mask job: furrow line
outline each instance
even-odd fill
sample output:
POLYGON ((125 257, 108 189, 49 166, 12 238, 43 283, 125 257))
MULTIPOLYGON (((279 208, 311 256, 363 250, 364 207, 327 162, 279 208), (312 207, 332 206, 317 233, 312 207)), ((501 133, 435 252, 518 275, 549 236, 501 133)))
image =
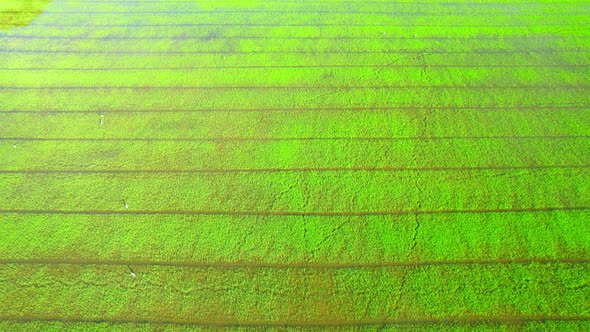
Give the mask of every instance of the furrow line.
POLYGON ((214 173, 218 174, 233 173, 269 173, 324 172, 417 172, 472 171, 501 170, 527 170, 550 169, 589 169, 590 165, 540 165, 518 166, 499 166, 448 167, 320 167, 298 168, 270 168, 214 169, 145 169, 129 170, 119 169, 115 170, 109 169, 93 169, 61 170, 39 169, 11 170, 0 170, 0 174, 185 174, 214 173))
MULTIPOLYGON (((508 28, 517 27, 531 27, 530 23, 489 24, 448 25, 424 24, 352 24, 328 24, 313 24, 309 23, 287 24, 250 23, 179 23, 157 24, 76 24, 54 23, 36 23, 28 26, 31 27, 45 27, 49 26, 58 27, 196 27, 200 26, 245 27, 325 27, 329 26, 334 27, 419 27, 442 27, 463 28, 467 27, 471 28, 484 27, 504 27, 508 28)), ((579 25, 570 23, 565 23, 561 24, 535 24, 536 28, 551 27, 569 27, 579 29, 579 25)), ((5 26, 9 24, 0 24, 0 26, 5 26)))
POLYGON ((223 321, 170 320, 152 319, 147 318, 143 319, 95 318, 47 316, 0 316, 0 320, 15 322, 50 322, 73 323, 86 323, 99 324, 103 323, 114 324, 131 324, 135 326, 140 324, 157 325, 196 326, 227 327, 243 327, 274 328, 297 327, 318 328, 343 327, 396 326, 409 326, 416 325, 420 326, 435 325, 496 325, 500 324, 511 325, 520 325, 527 322, 568 321, 590 321, 590 316, 526 315, 521 316, 482 316, 450 317, 417 319, 390 319, 360 320, 356 321, 350 320, 301 321, 235 321, 231 320, 223 321))
MULTIPOLYGON (((88 3, 92 4, 97 3, 115 3, 119 4, 136 3, 206 3, 229 4, 235 3, 234 1, 214 0, 201 0, 197 1, 191 0, 127 0, 124 1, 120 0, 84 1, 75 0, 63 0, 62 3, 88 3)), ((465 2, 434 2, 414 1, 410 2, 406 1, 372 1, 353 1, 349 3, 353 4, 357 3, 364 4, 368 3, 387 4, 419 4, 434 5, 465 5, 465 2)), ((486 6, 509 5, 517 5, 528 6, 535 5, 542 6, 563 5, 563 2, 545 2, 541 3, 537 2, 493 2, 479 3, 475 2, 468 5, 471 6, 486 6)), ((279 3, 324 3, 328 4, 335 3, 332 1, 310 1, 288 0, 280 0, 279 3)), ((277 0, 257 0, 256 3, 277 3, 277 0)), ((568 5, 588 5, 588 2, 567 2, 568 5)))
POLYGON ((536 106, 503 106, 493 107, 471 106, 456 107, 431 105, 427 107, 411 106, 405 107, 330 107, 308 108, 273 108, 243 109, 239 108, 229 109, 210 109, 192 110, 164 109, 160 110, 156 109, 130 110, 111 110, 79 111, 75 110, 69 111, 54 110, 50 111, 36 110, 0 110, 0 114, 17 114, 21 113, 30 114, 66 114, 70 113, 74 114, 123 113, 204 113, 219 112, 223 113, 260 112, 325 112, 336 111, 340 112, 345 111, 409 111, 432 110, 463 110, 486 111, 502 111, 545 110, 583 110, 590 109, 590 105, 576 105, 546 106, 542 105, 536 106))
POLYGON ((473 90, 508 89, 542 90, 544 89, 577 90, 579 89, 586 90, 590 89, 590 85, 508 85, 504 86, 496 85, 475 85, 467 86, 445 85, 409 85, 405 86, 385 85, 350 86, 351 85, 338 86, 322 85, 314 86, 311 85, 307 86, 0 86, 0 90, 327 90, 376 90, 387 89, 385 90, 416 89, 451 90, 473 90))
POLYGON ((560 211, 582 211, 589 210, 590 206, 567 206, 565 207, 546 207, 482 209, 473 209, 461 210, 457 209, 439 210, 405 210, 383 211, 320 212, 290 211, 234 211, 212 210, 72 210, 8 209, 4 209, 0 210, 0 214, 46 214, 69 215, 217 215, 240 216, 306 216, 329 217, 379 216, 414 215, 459 214, 511 213, 545 212, 560 211))
POLYGON ((115 37, 111 36, 97 37, 63 36, 15 35, 0 35, 0 39, 25 39, 29 40, 34 39, 59 40, 81 41, 82 40, 99 40, 103 41, 118 40, 199 40, 203 41, 224 40, 322 40, 332 41, 351 40, 371 40, 394 41, 406 40, 410 41, 433 40, 469 41, 478 40, 496 40, 500 41, 516 39, 553 40, 589 39, 589 36, 511 36, 502 35, 496 36, 451 37, 391 37, 387 36, 377 37, 362 36, 356 37, 352 36, 330 37, 308 36, 217 36, 213 37, 207 36, 133 36, 115 37))
POLYGON ((180 55, 209 54, 221 55, 242 54, 246 54, 250 55, 257 54, 305 54, 309 55, 328 54, 425 54, 498 54, 507 55, 537 53, 535 54, 554 53, 589 53, 590 49, 573 48, 575 49, 534 49, 524 50, 520 49, 512 50, 500 50, 496 49, 464 51, 421 50, 397 50, 393 51, 389 50, 359 51, 107 51, 53 50, 30 50, 8 49, 0 49, 0 53, 51 54, 121 54, 144 55, 165 55, 169 56, 180 55))
MULTIPOLYGON (((150 14, 159 15, 209 15, 220 14, 224 15, 239 14, 306 14, 351 15, 385 15, 408 16, 433 17, 444 16, 444 17, 453 16, 468 16, 475 17, 479 16, 498 17, 506 16, 510 17, 517 16, 525 16, 535 14, 535 12, 525 13, 503 12, 464 12, 458 13, 454 11, 451 13, 429 12, 397 12, 393 10, 387 11, 344 11, 322 10, 270 10, 263 9, 259 10, 225 10, 203 11, 106 11, 43 11, 44 15, 142 15, 150 14)), ((560 17, 583 16, 588 14, 576 12, 568 13, 552 12, 548 11, 543 13, 544 16, 553 17, 560 17)), ((38 12, 32 11, 4 11, 1 13, 10 14, 38 14, 38 12)))
POLYGON ((406 267, 443 266, 496 265, 508 265, 513 264, 517 265, 540 264, 590 264, 590 257, 583 257, 581 258, 527 258, 484 260, 473 259, 471 260, 451 260, 417 261, 373 262, 331 263, 296 262, 282 263, 260 262, 205 262, 183 261, 148 261, 126 260, 102 260, 80 259, 0 259, 0 264, 5 265, 9 264, 20 265, 77 265, 120 266, 151 266, 174 267, 210 268, 231 269, 258 268, 262 269, 266 268, 273 269, 344 269, 406 267))
POLYGON ((489 68, 555 68, 560 69, 583 68, 589 68, 590 64, 584 65, 555 65, 551 64, 539 65, 512 65, 508 64, 494 65, 432 65, 428 64, 422 65, 391 65, 387 64, 379 65, 346 65, 337 64, 333 65, 276 65, 268 66, 262 65, 240 66, 195 66, 173 67, 80 67, 76 68, 72 67, 24 67, 0 68, 0 71, 147 71, 161 71, 168 71, 179 70, 183 71, 192 70, 212 70, 235 69, 283 69, 320 68, 418 68, 480 68, 484 69, 489 68))
POLYGON ((538 139, 541 140, 582 139, 588 139, 590 136, 586 135, 580 135, 576 136, 445 136, 401 137, 283 137, 223 137, 201 138, 160 138, 156 137, 126 138, 121 137, 113 138, 106 137, 104 138, 60 138, 16 137, 0 137, 0 141, 32 141, 71 142, 169 142, 200 142, 233 141, 237 142, 296 141, 382 141, 443 140, 485 140, 489 139, 498 140, 534 140, 538 139))

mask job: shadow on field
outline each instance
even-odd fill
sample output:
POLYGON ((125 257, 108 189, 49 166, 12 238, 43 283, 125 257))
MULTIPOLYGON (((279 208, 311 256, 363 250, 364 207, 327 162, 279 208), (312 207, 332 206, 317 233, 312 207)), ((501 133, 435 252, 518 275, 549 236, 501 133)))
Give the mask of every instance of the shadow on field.
POLYGON ((13 27, 20 27, 29 25, 35 18, 39 16, 51 0, 13 0, 0 3, 0 29, 5 30, 11 29, 13 27))

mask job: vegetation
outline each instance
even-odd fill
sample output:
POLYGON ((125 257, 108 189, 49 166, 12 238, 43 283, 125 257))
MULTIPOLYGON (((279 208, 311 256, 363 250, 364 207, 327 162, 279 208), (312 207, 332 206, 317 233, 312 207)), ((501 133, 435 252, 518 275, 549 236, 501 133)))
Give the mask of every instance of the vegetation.
POLYGON ((0 285, 0 331, 248 330, 253 329, 477 331, 515 330, 590 330, 590 106, 589 37, 590 9, 585 3, 545 1, 335 1, 176 1, 0 0, 0 285))
POLYGON ((14 27, 27 26, 38 16, 42 13, 45 7, 49 4, 50 0, 2 0, 0 3, 0 30, 6 30, 14 27))

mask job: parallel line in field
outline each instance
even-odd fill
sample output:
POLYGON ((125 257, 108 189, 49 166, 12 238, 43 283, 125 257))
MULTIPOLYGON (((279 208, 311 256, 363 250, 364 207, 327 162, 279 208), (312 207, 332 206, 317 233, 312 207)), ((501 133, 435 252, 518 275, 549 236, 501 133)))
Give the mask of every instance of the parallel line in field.
POLYGON ((240 173, 294 173, 317 172, 435 172, 458 171, 476 171, 499 170, 529 170, 552 169, 589 169, 590 165, 535 165, 521 166, 491 165, 490 166, 430 167, 313 167, 291 168, 243 168, 221 169, 117 169, 73 169, 69 170, 63 169, 26 169, 12 170, 0 169, 0 174, 197 174, 201 173, 204 174, 213 173, 217 174, 240 173))
POLYGON ((103 41, 116 40, 199 40, 204 41, 227 40, 324 40, 331 41, 354 40, 370 40, 393 41, 407 40, 410 41, 433 40, 467 41, 480 40, 492 40, 503 41, 515 39, 550 40, 590 39, 590 36, 539 36, 531 35, 527 36, 509 35, 502 35, 490 37, 486 36, 460 37, 393 37, 386 36, 374 37, 353 36, 331 37, 307 36, 114 36, 96 37, 74 36, 51 36, 29 35, 0 35, 0 39, 23 39, 72 40, 76 41, 81 40, 99 40, 103 41))
POLYGON ((147 71, 168 71, 179 70, 183 71, 192 70, 207 70, 236 69, 285 69, 324 68, 340 68, 344 69, 351 68, 377 68, 381 69, 394 68, 478 68, 486 69, 487 68, 555 68, 559 69, 582 68, 590 68, 590 64, 586 65, 555 65, 551 64, 543 65, 512 65, 508 64, 500 65, 432 65, 428 64, 420 65, 399 65, 393 64, 371 65, 353 65, 336 64, 332 65, 256 65, 234 66, 198 66, 164 67, 69 67, 22 67, 0 68, 0 71, 147 71))
POLYGON ((506 90, 511 89, 534 90, 558 89, 561 90, 586 90, 590 89, 590 85, 508 85, 504 86, 494 85, 477 85, 465 86, 443 85, 406 85, 402 86, 384 85, 350 86, 311 85, 307 86, 0 86, 0 90, 40 90, 44 91, 49 90, 123 90, 127 89, 132 90, 392 90, 415 89, 452 90, 488 90, 497 89, 506 90))
POLYGON ((439 210, 407 210, 385 211, 326 212, 283 211, 233 211, 211 210, 102 210, 61 210, 57 209, 47 210, 23 209, 4 209, 0 210, 0 214, 44 214, 67 215, 216 215, 239 216, 305 216, 328 217, 381 216, 412 215, 461 214, 513 213, 543 212, 562 211, 583 211, 590 210, 590 206, 571 206, 567 207, 553 207, 489 209, 473 209, 461 210, 457 209, 439 210))
POLYGON ((130 113, 213 113, 217 112, 224 113, 240 113, 279 112, 328 112, 363 111, 367 112, 376 111, 380 112, 387 111, 420 111, 431 110, 454 111, 527 111, 550 110, 583 110, 590 109, 590 105, 572 105, 550 106, 543 105, 529 106, 521 106, 523 105, 511 106, 486 107, 478 106, 441 106, 431 105, 426 107, 418 106, 382 107, 320 107, 266 108, 238 108, 216 109, 202 109, 198 110, 182 109, 164 109, 104 110, 82 111, 84 110, 53 110, 49 111, 37 110, 0 110, 0 114, 85 114, 130 113))
POLYGON ((590 316, 581 315, 573 316, 539 315, 529 315, 525 316, 499 316, 453 317, 414 319, 394 319, 390 318, 384 319, 362 320, 353 321, 349 320, 298 321, 294 320, 284 321, 258 321, 218 320, 214 321, 194 320, 167 320, 144 318, 146 319, 90 318, 47 316, 0 316, 0 321, 21 322, 45 322, 107 324, 131 324, 135 326, 140 324, 157 325, 192 326, 262 328, 283 328, 287 327, 316 328, 387 326, 409 326, 416 325, 420 326, 435 325, 467 325, 471 326, 478 325, 520 325, 524 323, 555 321, 561 322, 582 321, 590 321, 590 316))
MULTIPOLYGON (((28 25, 28 27, 45 27, 49 26, 58 27, 198 27, 200 26, 245 27, 430 27, 465 28, 477 28, 486 27, 503 28, 524 27, 530 29, 532 23, 514 23, 492 24, 478 24, 456 25, 426 24, 387 24, 383 23, 361 24, 349 24, 327 23, 319 24, 303 23, 281 24, 257 23, 171 23, 137 24, 133 23, 121 24, 80 24, 52 23, 37 23, 28 25)), ((561 24, 535 24, 534 28, 557 27, 569 27, 576 30, 580 30, 579 24, 573 23, 563 23, 561 24)), ((12 26, 7 24, 0 24, 0 26, 12 26)))
POLYGON ((201 138, 152 138, 148 137, 136 138, 111 137, 101 138, 49 138, 27 137, 0 137, 0 141, 39 141, 62 142, 215 142, 219 141, 230 142, 258 142, 297 141, 386 141, 384 142, 395 141, 432 140, 526 140, 545 140, 590 139, 589 135, 567 136, 551 136, 543 135, 541 136, 427 136, 405 137, 223 137, 201 138))
POLYGON ((535 53, 540 54, 548 53, 552 54, 569 53, 589 53, 590 49, 573 48, 575 49, 530 49, 526 50, 522 49, 508 50, 488 49, 482 50, 460 51, 426 50, 404 50, 400 49, 396 50, 386 50, 344 51, 243 51, 176 51, 172 50, 168 51, 111 51, 107 50, 103 51, 93 50, 84 51, 76 50, 44 50, 0 49, 0 53, 22 53, 45 54, 110 54, 153 55, 165 55, 169 56, 178 55, 211 54, 215 55, 242 54, 252 55, 265 54, 273 54, 277 55, 292 54, 322 55, 329 54, 387 54, 391 55, 400 54, 418 54, 422 55, 433 54, 499 54, 506 55, 535 53))
POLYGON ((246 268, 275 269, 345 269, 403 267, 448 266, 493 265, 505 265, 552 264, 577 264, 581 265, 590 264, 590 258, 586 257, 584 258, 520 258, 512 259, 480 260, 476 259, 468 260, 445 260, 423 261, 403 261, 336 263, 292 262, 285 263, 281 262, 205 262, 183 261, 148 261, 126 260, 104 260, 82 259, 0 259, 0 265, 8 264, 23 265, 86 265, 109 266, 145 266, 211 268, 219 268, 223 269, 227 268, 240 269, 246 268))
MULTIPOLYGON (((98 3, 116 3, 120 4, 133 3, 195 3, 199 4, 204 3, 231 4, 240 4, 240 1, 212 0, 200 0, 196 1, 192 0, 104 0, 100 1, 88 0, 64 0, 59 3, 87 3, 91 4, 98 3)), ((491 2, 479 3, 475 2, 469 3, 469 6, 486 6, 509 5, 537 5, 541 6, 562 4, 573 5, 585 5, 590 4, 589 2, 545 2, 541 3, 537 2, 523 2, 517 1, 515 2, 491 2)), ((409 4, 446 5, 456 5, 465 6, 464 2, 446 2, 410 1, 377 1, 370 0, 366 1, 347 1, 346 4, 363 4, 368 3, 391 4, 409 4)), ((340 4, 340 1, 325 1, 319 0, 317 1, 281 0, 278 3, 322 3, 331 4, 333 3, 340 4)), ((278 2, 275 0, 257 0, 256 3, 276 3, 278 2)))
MULTIPOLYGON (((43 15, 142 15, 150 14, 165 15, 206 15, 221 14, 225 15, 232 14, 325 14, 348 15, 357 15, 361 14, 376 15, 416 16, 426 17, 435 16, 483 16, 494 17, 507 16, 511 17, 516 16, 522 16, 539 15, 535 12, 525 13, 501 12, 462 12, 458 13, 455 11, 449 13, 433 12, 417 12, 413 11, 405 12, 396 12, 395 10, 385 11, 341 11, 319 10, 269 10, 261 9, 259 10, 226 10, 204 11, 94 11, 90 12, 86 11, 43 11, 43 15)), ((548 11, 543 13, 543 17, 559 17, 582 16, 588 15, 588 13, 582 13, 576 12, 568 13, 554 12, 548 11)), ((4 14, 24 14, 35 15, 40 13, 33 11, 3 11, 4 14)))

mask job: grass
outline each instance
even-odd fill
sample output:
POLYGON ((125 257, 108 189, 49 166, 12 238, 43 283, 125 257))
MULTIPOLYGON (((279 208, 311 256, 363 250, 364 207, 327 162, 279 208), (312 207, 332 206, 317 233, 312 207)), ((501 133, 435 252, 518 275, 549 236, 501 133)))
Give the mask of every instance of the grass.
POLYGON ((20 27, 29 25, 34 19, 42 13, 45 7, 49 4, 50 0, 2 0, 0 3, 0 26, 0 30, 7 30, 13 27, 20 27))
POLYGON ((391 2, 369 1, 167 1, 95 2, 72 0, 34 1, 0 0, 0 296, 0 331, 249 330, 253 329, 476 331, 508 330, 543 331, 588 330, 590 317, 589 135, 588 4, 547 1, 391 2))

